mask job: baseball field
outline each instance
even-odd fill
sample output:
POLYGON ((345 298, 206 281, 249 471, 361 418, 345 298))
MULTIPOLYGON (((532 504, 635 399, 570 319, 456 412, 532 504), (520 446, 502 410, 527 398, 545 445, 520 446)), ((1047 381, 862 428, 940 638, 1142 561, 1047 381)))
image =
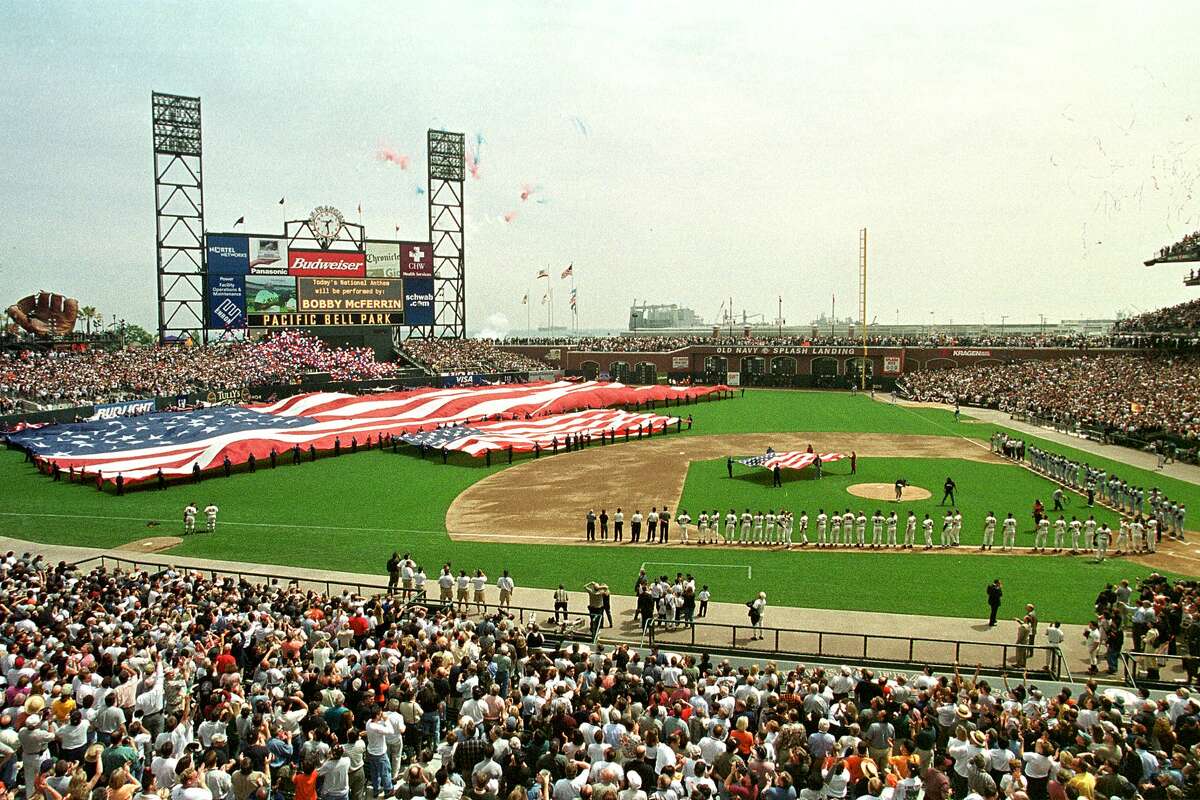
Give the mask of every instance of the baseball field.
MULTIPOLYGON (((220 506, 217 533, 187 537, 170 551, 184 555, 380 574, 391 551, 411 552, 432 576, 447 561, 456 570, 482 568, 493 578, 507 568, 521 586, 579 588, 591 578, 607 582, 619 593, 631 593, 639 567, 654 573, 690 572, 721 601, 741 601, 762 588, 775 605, 978 617, 984 583, 1000 576, 1008 596, 1038 603, 1044 618, 1079 623, 1088 620, 1093 599, 1105 582, 1143 576, 1161 565, 1176 573, 1196 572, 1196 555, 1179 545, 1169 545, 1153 561, 1020 554, 979 554, 983 516, 1013 513, 1020 523, 1019 548, 1033 545, 1032 505, 1037 498, 1049 507, 1054 484, 989 452, 988 438, 997 429, 938 409, 904 407, 840 393, 751 390, 745 396, 686 407, 695 420, 691 431, 547 456, 486 463, 460 455, 422 460, 413 449, 366 451, 294 465, 286 458, 276 467, 168 487, 130 490, 123 496, 41 476, 17 451, 0 452, 0 534, 49 543, 112 547, 180 533, 182 509, 189 501, 220 506), (877 552, 711 546, 654 545, 584 544, 584 516, 589 508, 648 512, 653 505, 698 516, 701 509, 826 511, 850 509, 941 516, 941 485, 948 475, 958 484, 958 506, 964 516, 963 547, 952 552, 877 552), (820 451, 857 452, 857 474, 851 475, 848 460, 827 465, 820 481, 810 471, 784 472, 783 487, 773 489, 768 471, 738 466, 728 478, 725 458, 807 447, 820 451), (848 489, 862 483, 890 484, 899 477, 932 493, 929 499, 897 503, 854 496, 848 489)), ((1026 436, 1026 440, 1065 453, 1200 508, 1200 487, 1026 436)), ((1115 514, 1069 494, 1065 514, 1117 523, 1115 514)))

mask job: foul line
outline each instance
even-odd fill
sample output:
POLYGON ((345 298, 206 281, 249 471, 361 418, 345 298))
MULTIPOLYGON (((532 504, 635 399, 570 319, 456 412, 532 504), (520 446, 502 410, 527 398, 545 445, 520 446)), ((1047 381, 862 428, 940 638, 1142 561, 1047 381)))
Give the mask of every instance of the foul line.
MULTIPOLYGON (((269 522, 243 522, 222 520, 218 522, 219 527, 231 526, 355 532, 429 534, 452 537, 502 538, 509 535, 498 533, 485 533, 451 532, 444 530, 318 525, 293 524, 269 522)), ((29 512, 14 512, 0 511, 0 516, 68 519, 126 521, 147 523, 158 522, 161 527, 169 527, 172 523, 145 517, 138 517, 103 515, 84 515, 29 512)), ((537 539, 550 541, 561 540, 562 536, 539 536, 512 534, 511 536, 523 539, 537 539)))
POLYGON ((747 578, 752 579, 752 568, 750 565, 730 564, 699 563, 695 562, 673 562, 643 561, 640 568, 644 570, 649 565, 697 567, 722 568, 745 568, 747 571, 747 578))

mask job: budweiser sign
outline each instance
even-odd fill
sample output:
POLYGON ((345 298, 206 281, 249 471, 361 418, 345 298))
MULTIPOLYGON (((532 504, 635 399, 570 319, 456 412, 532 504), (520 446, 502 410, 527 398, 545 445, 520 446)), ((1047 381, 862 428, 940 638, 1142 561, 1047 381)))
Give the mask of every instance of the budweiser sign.
POLYGON ((303 277, 366 277, 365 254, 356 252, 313 251, 290 250, 288 275, 303 277))

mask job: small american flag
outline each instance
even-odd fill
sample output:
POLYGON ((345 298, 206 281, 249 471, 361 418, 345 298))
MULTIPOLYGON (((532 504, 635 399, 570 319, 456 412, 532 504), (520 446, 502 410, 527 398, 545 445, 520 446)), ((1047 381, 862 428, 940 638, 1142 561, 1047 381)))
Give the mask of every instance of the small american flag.
MULTIPOLYGON (((777 465, 782 469, 791 469, 800 470, 812 465, 815 461, 818 454, 804 451, 792 451, 779 453, 769 450, 763 455, 736 460, 741 464, 752 467, 761 467, 772 471, 777 465)), ((823 464, 838 461, 844 458, 844 454, 833 452, 819 454, 823 464)))

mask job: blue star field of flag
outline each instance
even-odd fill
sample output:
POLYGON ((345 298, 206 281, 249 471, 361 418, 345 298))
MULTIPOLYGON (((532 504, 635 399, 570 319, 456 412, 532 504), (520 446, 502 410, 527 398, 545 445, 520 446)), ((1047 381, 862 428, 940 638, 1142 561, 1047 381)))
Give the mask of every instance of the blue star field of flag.
POLYGON ((283 417, 235 406, 220 406, 184 413, 162 412, 133 417, 62 424, 10 434, 9 441, 31 450, 36 455, 49 458, 98 456, 105 453, 145 448, 189 445, 227 434, 244 434, 265 429, 286 430, 301 428, 314 424, 315 420, 301 416, 283 417))

